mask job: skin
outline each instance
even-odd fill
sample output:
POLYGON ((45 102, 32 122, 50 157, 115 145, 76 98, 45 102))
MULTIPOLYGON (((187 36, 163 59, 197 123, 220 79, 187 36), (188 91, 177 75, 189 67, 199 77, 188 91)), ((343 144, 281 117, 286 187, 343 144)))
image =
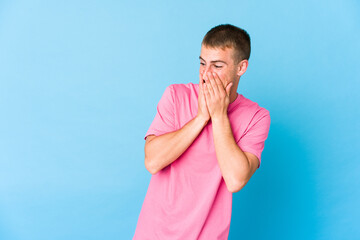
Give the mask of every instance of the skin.
POLYGON ((199 108, 202 110, 198 113, 205 119, 210 118, 212 122, 213 134, 216 153, 219 165, 225 182, 230 192, 237 192, 243 188, 257 169, 259 163, 258 159, 254 154, 247 152, 243 152, 237 144, 233 136, 227 112, 227 108, 231 102, 235 101, 237 94, 236 90, 240 79, 240 76, 244 74, 248 65, 248 60, 243 60, 237 63, 234 58, 234 48, 228 48, 223 49, 219 48, 213 48, 202 46, 200 58, 200 76, 204 81, 200 83, 201 90, 199 95, 199 108))
POLYGON ((234 51, 232 48, 212 48, 202 45, 200 59, 199 84, 198 109, 197 116, 192 119, 177 131, 171 132, 158 136, 150 135, 146 138, 145 149, 145 166, 151 174, 155 174, 159 171, 173 162, 189 147, 211 119, 216 154, 221 172, 227 187, 230 192, 235 192, 239 191, 244 187, 258 167, 259 162, 257 158, 254 154, 242 151, 237 145, 233 136, 227 112, 228 105, 236 99, 237 95, 236 90, 239 82, 240 76, 244 74, 248 65, 248 61, 244 60, 237 62, 233 59, 234 51))

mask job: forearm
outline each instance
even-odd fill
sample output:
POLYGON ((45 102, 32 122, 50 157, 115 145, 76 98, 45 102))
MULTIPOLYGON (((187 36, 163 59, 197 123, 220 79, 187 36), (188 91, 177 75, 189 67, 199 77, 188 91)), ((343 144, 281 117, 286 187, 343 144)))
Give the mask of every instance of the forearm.
POLYGON ((195 117, 187 123, 180 129, 176 131, 164 134, 156 137, 146 144, 145 145, 145 163, 146 167, 152 174, 156 174, 156 173, 170 164, 178 158, 192 143, 200 133, 207 123, 207 121, 199 117, 195 117))
POLYGON ((232 192, 237 191, 247 182, 250 170, 250 165, 248 160, 244 152, 240 149, 235 140, 233 136, 229 119, 227 115, 218 118, 212 119, 212 123, 214 142, 217 157, 220 169, 222 173, 225 182, 227 186, 228 190, 232 192))

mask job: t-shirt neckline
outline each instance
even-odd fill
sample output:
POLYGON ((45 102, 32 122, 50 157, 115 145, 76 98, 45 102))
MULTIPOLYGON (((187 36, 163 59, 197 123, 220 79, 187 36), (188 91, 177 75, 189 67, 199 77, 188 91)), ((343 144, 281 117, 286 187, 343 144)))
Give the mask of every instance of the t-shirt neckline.
POLYGON ((228 108, 228 112, 232 110, 234 107, 240 103, 243 96, 242 94, 237 93, 237 97, 236 98, 233 102, 229 104, 228 108))

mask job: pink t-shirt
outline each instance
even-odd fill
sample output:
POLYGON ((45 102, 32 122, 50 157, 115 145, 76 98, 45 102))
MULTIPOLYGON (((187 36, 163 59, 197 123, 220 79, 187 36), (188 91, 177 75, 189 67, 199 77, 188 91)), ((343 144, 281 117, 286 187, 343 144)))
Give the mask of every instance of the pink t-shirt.
MULTIPOLYGON (((228 238, 230 226, 232 206, 232 193, 228 191, 220 170, 216 156, 213 138, 211 120, 185 152, 175 161, 152 176, 148 188, 138 220, 133 240, 214 240, 224 240, 228 238)), ((240 148, 244 151, 255 154, 260 161, 265 142, 267 138, 270 125, 270 118, 269 111, 238 93, 236 100, 228 105, 228 114, 234 138, 240 148)), ((173 84, 167 87, 157 107, 157 113, 145 137, 152 134, 157 136, 178 130, 197 115, 199 84, 187 83, 189 84, 173 84)))

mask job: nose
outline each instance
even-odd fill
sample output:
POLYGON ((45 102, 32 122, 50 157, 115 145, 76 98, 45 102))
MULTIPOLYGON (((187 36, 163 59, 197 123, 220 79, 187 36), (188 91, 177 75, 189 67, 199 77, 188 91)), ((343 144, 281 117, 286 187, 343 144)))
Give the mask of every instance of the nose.
POLYGON ((210 71, 210 67, 205 67, 205 65, 202 69, 201 73, 203 81, 207 75, 208 72, 212 72, 210 71))

